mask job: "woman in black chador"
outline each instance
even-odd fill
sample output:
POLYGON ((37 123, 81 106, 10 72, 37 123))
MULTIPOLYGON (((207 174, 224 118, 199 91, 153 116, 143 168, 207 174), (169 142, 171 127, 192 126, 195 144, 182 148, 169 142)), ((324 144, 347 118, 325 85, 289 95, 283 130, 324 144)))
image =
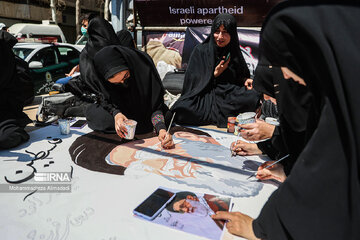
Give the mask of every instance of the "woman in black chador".
POLYGON ((132 119, 137 121, 136 134, 143 134, 152 132, 155 128, 163 147, 172 147, 173 143, 171 135, 166 136, 166 129, 164 117, 168 110, 163 100, 164 90, 159 76, 152 60, 146 53, 124 46, 115 33, 111 25, 105 20, 97 17, 91 20, 88 28, 89 40, 86 45, 80 56, 80 63, 81 81, 70 83, 70 91, 79 96, 86 95, 87 100, 92 102, 85 107, 84 114, 91 129, 107 133, 117 133, 122 139, 126 130, 123 123, 127 119, 132 119))
MULTIPOLYGON (((263 25, 260 41, 260 50, 273 66, 280 66, 285 80, 279 82, 279 110, 281 110, 280 125, 284 129, 283 136, 286 140, 303 132, 298 140, 293 137, 292 142, 285 141, 288 146, 300 144, 301 150, 289 146, 290 157, 293 153, 298 154, 290 175, 271 196, 256 219, 240 213, 217 212, 212 218, 229 220, 227 227, 231 233, 250 239, 345 239, 360 239, 360 114, 359 110, 360 68, 355 64, 359 62, 360 48, 358 42, 360 38, 360 4, 353 1, 333 1, 329 3, 301 0, 303 1, 284 1, 272 10, 263 25), (302 120, 306 125, 295 121, 304 111, 290 103, 305 100, 312 106, 306 108, 308 112, 302 120), (292 88, 298 85, 296 95, 289 95, 290 84, 283 90, 284 82, 291 83, 292 88), (285 129, 283 123, 287 124, 285 129)), ((261 55, 259 64, 263 63, 261 55)))
POLYGON ((33 83, 29 73, 28 64, 13 54, 12 49, 17 42, 16 38, 6 31, 0 30, 0 150, 7 149, 15 147, 28 140, 29 136, 24 129, 27 124, 32 122, 23 111, 23 108, 26 102, 29 103, 34 99, 33 83))
POLYGON ((104 48, 95 55, 94 63, 97 74, 97 78, 90 83, 96 91, 98 98, 98 104, 93 104, 86 109, 86 116, 90 128, 101 131, 116 131, 119 136, 123 137, 126 130, 123 123, 128 119, 132 119, 137 121, 136 134, 143 134, 151 132, 155 129, 158 135, 163 147, 171 147, 173 144, 171 135, 166 137, 166 129, 164 115, 169 111, 163 100, 164 91, 161 80, 151 59, 146 53, 126 47, 113 45, 104 48))
POLYGON ((213 124, 219 127, 226 127, 228 116, 237 116, 240 112, 255 111, 259 100, 259 94, 252 90, 247 90, 244 85, 250 74, 240 49, 236 26, 236 20, 231 14, 219 14, 214 20, 210 34, 204 42, 195 47, 190 58, 183 86, 182 95, 174 105, 171 110, 176 113, 176 122, 180 124, 201 125, 213 124))
POLYGON ((123 29, 123 30, 118 31, 116 34, 120 42, 120 45, 126 47, 128 47, 134 49, 136 48, 136 45, 133 38, 131 34, 128 30, 123 29))

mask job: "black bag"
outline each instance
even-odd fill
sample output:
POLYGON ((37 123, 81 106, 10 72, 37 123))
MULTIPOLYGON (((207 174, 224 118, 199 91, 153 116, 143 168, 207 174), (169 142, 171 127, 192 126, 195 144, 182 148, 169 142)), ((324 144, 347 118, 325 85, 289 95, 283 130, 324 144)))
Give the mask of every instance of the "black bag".
POLYGON ((172 94, 176 95, 182 92, 184 79, 185 75, 185 71, 174 70, 174 72, 167 72, 162 82, 165 89, 167 90, 172 94))
POLYGON ((69 93, 62 93, 54 95, 48 96, 43 97, 42 100, 41 104, 39 105, 38 110, 36 116, 37 124, 42 123, 48 124, 53 122, 60 118, 64 117, 64 114, 67 109, 75 105, 75 96, 71 93, 67 92, 69 93), (39 116, 43 120, 39 121, 39 116))

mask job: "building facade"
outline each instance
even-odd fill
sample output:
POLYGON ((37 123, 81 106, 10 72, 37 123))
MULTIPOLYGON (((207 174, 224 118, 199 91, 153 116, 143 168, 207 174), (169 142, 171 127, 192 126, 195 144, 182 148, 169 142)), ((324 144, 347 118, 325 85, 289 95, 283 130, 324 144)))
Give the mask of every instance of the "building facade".
MULTIPOLYGON (((50 0, 0 0, 0 22, 5 23, 9 27, 16 23, 40 23, 44 20, 51 20, 50 0)), ((66 38, 68 43, 75 43, 77 34, 76 32, 75 9, 76 0, 55 0, 57 21, 66 38)), ((81 13, 87 13, 92 12, 103 16, 104 0, 80 0, 81 13)))

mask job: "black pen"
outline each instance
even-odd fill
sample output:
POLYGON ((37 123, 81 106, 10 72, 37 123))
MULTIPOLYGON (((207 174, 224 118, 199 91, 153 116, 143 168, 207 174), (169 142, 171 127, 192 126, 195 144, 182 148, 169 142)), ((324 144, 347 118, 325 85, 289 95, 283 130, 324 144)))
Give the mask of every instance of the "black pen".
MULTIPOLYGON (((287 154, 287 155, 274 162, 263 169, 267 169, 283 160, 287 158, 288 156, 289 158, 289 154, 287 154)), ((257 175, 257 170, 256 173, 253 174, 248 177, 247 179, 251 179, 250 178, 257 175)))

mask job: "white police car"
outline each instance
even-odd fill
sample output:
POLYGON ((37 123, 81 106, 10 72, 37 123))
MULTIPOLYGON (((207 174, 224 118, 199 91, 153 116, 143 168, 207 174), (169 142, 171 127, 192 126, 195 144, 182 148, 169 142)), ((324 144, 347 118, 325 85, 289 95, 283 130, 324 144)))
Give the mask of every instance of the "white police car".
POLYGON ((73 67, 79 64, 79 55, 81 50, 77 47, 70 44, 62 43, 42 44, 44 43, 18 43, 12 48, 15 54, 29 63, 30 73, 34 83, 35 93, 36 95, 41 94, 48 93, 56 80, 65 77, 65 74, 70 72, 73 67))

